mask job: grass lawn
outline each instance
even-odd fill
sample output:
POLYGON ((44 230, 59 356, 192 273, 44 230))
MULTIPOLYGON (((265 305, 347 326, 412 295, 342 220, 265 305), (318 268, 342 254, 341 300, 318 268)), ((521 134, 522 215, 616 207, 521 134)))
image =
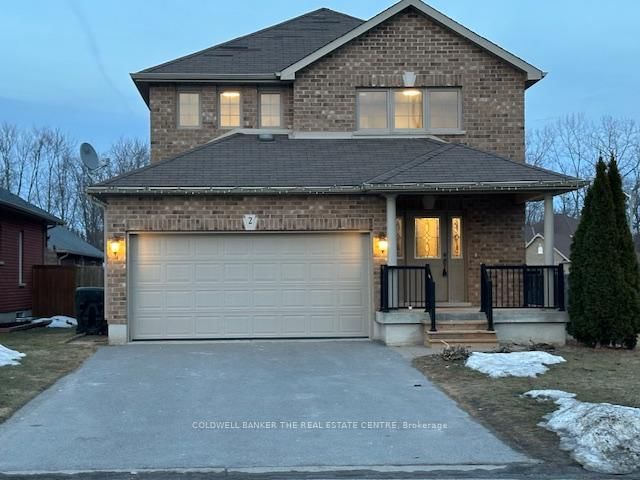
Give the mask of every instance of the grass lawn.
POLYGON ((575 393, 579 401, 596 402, 606 402, 640 408, 640 351, 593 349, 576 346, 567 346, 550 353, 564 356, 566 363, 550 366, 548 372, 535 378, 521 378, 511 377, 492 379, 486 375, 465 367, 463 362, 446 362, 437 355, 421 357, 414 360, 414 365, 480 422, 492 430, 507 443, 533 457, 550 463, 566 465, 574 463, 565 452, 559 450, 559 441, 557 435, 537 426, 545 414, 555 410, 556 406, 553 402, 538 403, 534 400, 519 397, 523 393, 532 389, 557 389, 575 393))
POLYGON ((6 347, 26 354, 17 366, 0 366, 0 423, 6 420, 19 408, 35 396, 53 384, 56 380, 79 367, 95 350, 95 345, 87 342, 79 343, 65 343, 75 335, 75 329, 61 329, 37 328, 29 330, 7 333, 0 333, 0 343, 6 347))

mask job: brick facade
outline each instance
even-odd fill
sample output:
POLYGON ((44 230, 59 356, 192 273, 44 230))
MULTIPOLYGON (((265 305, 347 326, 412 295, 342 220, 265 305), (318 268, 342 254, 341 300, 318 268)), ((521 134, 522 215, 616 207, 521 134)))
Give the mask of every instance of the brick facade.
MULTIPOLYGON (((315 195, 311 196, 183 196, 109 197, 106 213, 107 238, 120 237, 125 239, 127 232, 243 232, 242 219, 244 214, 253 213, 259 216, 258 231, 368 231, 375 235, 385 233, 386 225, 385 201, 382 197, 359 195, 315 195)), ((524 263, 524 246, 522 222, 525 207, 514 203, 510 196, 470 197, 461 200, 465 229, 467 254, 468 301, 479 304, 479 269, 481 263, 524 263)), ((106 315, 110 324, 127 324, 127 319, 126 247, 118 259, 108 258, 106 315)), ((384 257, 374 256, 374 290, 373 298, 377 309, 379 296, 379 265, 387 261, 384 257)))
POLYGON ((259 124, 258 111, 258 93, 262 91, 275 92, 280 92, 282 96, 282 106, 283 128, 292 128, 292 88, 285 86, 265 87, 249 86, 238 86, 194 85, 189 87, 183 86, 177 87, 173 84, 163 84, 150 87, 149 95, 150 121, 151 162, 154 162, 177 155, 185 151, 207 142, 229 131, 231 129, 220 129, 218 123, 218 96, 220 91, 227 90, 237 90, 241 92, 241 104, 242 128, 258 128, 259 124), (200 128, 178 128, 177 123, 177 99, 179 91, 200 92, 200 102, 201 124, 200 128))
POLYGON ((411 8, 402 12, 297 73, 294 88, 294 129, 302 131, 353 131, 356 127, 356 88, 361 87, 402 87, 402 72, 411 70, 417 74, 416 87, 462 87, 464 135, 442 135, 445 140, 465 143, 474 147, 503 155, 518 161, 524 161, 524 108, 525 74, 486 52, 476 45, 443 27, 411 8))

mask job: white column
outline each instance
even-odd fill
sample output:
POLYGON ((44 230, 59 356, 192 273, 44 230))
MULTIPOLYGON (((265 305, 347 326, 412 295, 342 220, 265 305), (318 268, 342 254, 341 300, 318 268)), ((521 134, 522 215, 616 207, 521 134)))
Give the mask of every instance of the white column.
POLYGON ((387 264, 391 266, 397 266, 397 242, 396 219, 396 199, 397 195, 391 194, 386 196, 386 229, 388 246, 387 259, 387 264))
POLYGON ((550 193, 544 196, 544 259, 545 265, 554 265, 554 238, 555 234, 554 227, 553 202, 553 197, 550 193))

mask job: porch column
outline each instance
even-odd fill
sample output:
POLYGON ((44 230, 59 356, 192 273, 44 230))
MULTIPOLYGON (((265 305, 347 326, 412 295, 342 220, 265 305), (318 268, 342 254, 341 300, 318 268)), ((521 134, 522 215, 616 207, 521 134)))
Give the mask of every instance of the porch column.
POLYGON ((386 195, 386 229, 388 246, 387 257, 387 264, 390 266, 397 266, 397 242, 396 219, 396 201, 397 195, 393 194, 386 195))
POLYGON ((554 226, 553 201, 553 197, 551 194, 547 194, 544 198, 544 259, 545 265, 554 265, 554 235, 555 237, 554 226))
MULTIPOLYGON (((554 264, 554 239, 555 233, 554 228, 553 197, 550 193, 544 196, 544 264, 549 266, 554 264)), ((555 296, 554 287, 555 285, 553 272, 550 270, 544 270, 544 294, 545 306, 552 307, 555 303, 555 296)))

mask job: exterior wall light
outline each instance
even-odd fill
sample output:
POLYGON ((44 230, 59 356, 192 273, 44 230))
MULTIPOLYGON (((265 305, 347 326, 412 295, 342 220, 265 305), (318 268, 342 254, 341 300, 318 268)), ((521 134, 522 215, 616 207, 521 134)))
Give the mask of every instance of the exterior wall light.
POLYGON ((388 250, 388 241, 386 237, 386 236, 381 235, 381 236, 376 237, 376 249, 380 256, 384 256, 387 254, 388 250))
POLYGON ((108 245, 108 250, 112 258, 117 259, 122 252, 124 242, 123 238, 119 237, 114 237, 109 240, 108 245))

